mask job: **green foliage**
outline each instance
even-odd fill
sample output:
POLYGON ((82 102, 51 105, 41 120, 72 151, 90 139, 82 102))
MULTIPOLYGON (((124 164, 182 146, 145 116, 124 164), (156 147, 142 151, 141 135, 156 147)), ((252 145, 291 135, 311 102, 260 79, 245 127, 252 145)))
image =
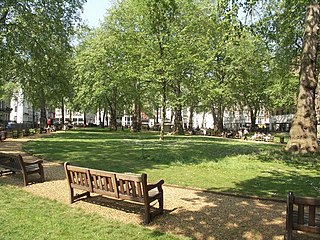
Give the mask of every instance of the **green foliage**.
POLYGON ((39 108, 43 104, 50 106, 60 106, 63 98, 76 110, 94 112, 98 109, 108 111, 114 115, 125 112, 131 113, 133 104, 139 105, 144 112, 152 112, 153 108, 168 107, 174 109, 191 107, 204 112, 210 111, 222 121, 222 110, 247 107, 255 113, 262 109, 294 108, 297 89, 297 75, 300 57, 305 9, 309 1, 303 0, 286 1, 282 0, 249 1, 245 0, 228 1, 192 0, 135 0, 117 1, 108 12, 100 28, 80 32, 81 38, 74 54, 70 45, 70 36, 75 34, 74 27, 78 23, 80 11, 85 0, 69 1, 32 0, 19 2, 6 0, 1 2, 0 19, 0 60, 0 83, 20 82, 29 101, 39 108))
POLYGON ((6 61, 1 61, 0 68, 1 74, 0 81, 6 83, 10 81, 19 82, 24 89, 24 94, 31 103, 37 107, 46 102, 56 102, 63 96, 65 96, 69 87, 68 80, 70 74, 67 62, 71 51, 70 40, 70 35, 74 33, 74 26, 79 20, 79 13, 85 0, 67 1, 60 0, 56 1, 45 0, 37 1, 32 0, 28 1, 14 1, 6 0, 1 2, 0 17, 0 48, 1 56, 6 61), (2 62, 7 63, 2 66, 2 62))

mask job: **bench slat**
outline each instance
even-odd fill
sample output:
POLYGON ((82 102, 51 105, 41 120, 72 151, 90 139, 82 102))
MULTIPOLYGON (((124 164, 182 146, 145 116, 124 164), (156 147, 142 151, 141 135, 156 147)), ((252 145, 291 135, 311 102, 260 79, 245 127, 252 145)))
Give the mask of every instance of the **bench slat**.
POLYGON ((320 227, 315 226, 315 227, 303 225, 294 224, 294 230, 304 231, 305 232, 316 233, 320 233, 320 227))
POLYGON ((114 188, 112 182, 112 178, 107 178, 107 183, 109 191, 114 192, 114 188))
POLYGON ((127 180, 125 180, 125 184, 126 192, 125 190, 126 195, 129 195, 130 197, 130 192, 129 181, 127 180))
POLYGON ((316 213, 315 215, 316 210, 315 206, 309 206, 309 226, 315 226, 316 224, 315 219, 315 217, 316 213))
POLYGON ((133 197, 137 197, 136 186, 135 187, 135 182, 131 181, 130 180, 131 190, 132 188, 132 193, 133 197))
POLYGON ((137 182, 137 183, 138 197, 142 198, 143 196, 142 191, 141 182, 137 182))
POLYGON ((124 193, 123 180, 121 179, 117 182, 119 183, 120 191, 121 194, 126 194, 124 193))
POLYGON ((304 206, 302 205, 298 205, 298 224, 303 225, 304 223, 304 206))
POLYGON ((103 185, 100 174, 98 177, 98 185, 99 187, 97 188, 102 190, 103 188, 102 187, 103 185))

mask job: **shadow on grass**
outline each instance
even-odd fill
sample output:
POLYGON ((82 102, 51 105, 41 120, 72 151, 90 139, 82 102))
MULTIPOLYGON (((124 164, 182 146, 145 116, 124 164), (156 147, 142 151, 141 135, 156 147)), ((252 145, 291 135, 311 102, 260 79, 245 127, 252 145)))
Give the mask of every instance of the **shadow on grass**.
MULTIPOLYGON (((49 160, 61 162, 67 161, 75 163, 82 166, 97 168, 105 170, 138 172, 145 168, 155 168, 159 165, 169 165, 178 162, 182 164, 198 164, 207 161, 217 162, 226 157, 257 153, 261 150, 255 146, 237 141, 230 141, 223 139, 196 137, 173 136, 167 137, 165 141, 159 141, 158 135, 152 134, 108 133, 67 132, 66 134, 56 134, 54 138, 44 139, 27 143, 24 147, 25 150, 39 156, 43 156, 49 160)), ((265 150, 269 146, 264 146, 265 150)))
MULTIPOLYGON (((29 152, 49 160, 61 163, 67 161, 75 165, 109 171, 139 173, 154 170, 152 175, 163 174, 171 166, 179 166, 172 171, 172 176, 167 176, 168 180, 179 175, 183 176, 184 173, 197 173, 193 176, 189 175, 195 182, 187 182, 183 185, 189 186, 198 181, 196 177, 201 177, 201 171, 206 170, 208 174, 214 174, 215 169, 211 163, 218 163, 229 158, 235 159, 240 158, 248 160, 244 170, 240 165, 235 167, 238 171, 249 172, 251 165, 251 159, 256 162, 271 163, 258 173, 258 177, 236 183, 236 187, 227 190, 237 193, 252 195, 274 197, 284 199, 290 189, 298 194, 310 191, 311 196, 317 195, 319 190, 314 186, 320 186, 320 179, 314 176, 316 171, 320 171, 319 155, 300 156, 288 154, 282 151, 282 146, 257 142, 249 142, 219 138, 196 136, 167 136, 165 141, 160 141, 157 134, 151 133, 142 133, 132 134, 128 132, 84 131, 70 131, 55 134, 50 138, 41 139, 37 141, 29 142, 23 147, 29 152), (290 167, 274 171, 273 164, 280 164, 290 167), (186 171, 186 166, 192 167, 186 171), (300 169, 304 171, 295 171, 300 169)), ((211 184, 202 188, 220 191, 211 184)), ((232 175, 227 181, 233 181, 232 175)), ((260 165, 252 165, 253 169, 260 165)))
MULTIPOLYGON (((268 176, 259 176, 249 180, 243 181, 236 183, 234 188, 231 188, 225 191, 225 193, 231 193, 240 195, 269 198, 272 199, 278 199, 284 201, 289 191, 293 191, 297 196, 306 196, 306 189, 309 190, 307 195, 311 197, 318 197, 320 194, 320 177, 318 176, 313 177, 309 175, 299 174, 294 171, 288 172, 284 172, 273 170, 264 172, 268 176)), ((220 191, 213 187, 206 190, 216 191, 220 191)))

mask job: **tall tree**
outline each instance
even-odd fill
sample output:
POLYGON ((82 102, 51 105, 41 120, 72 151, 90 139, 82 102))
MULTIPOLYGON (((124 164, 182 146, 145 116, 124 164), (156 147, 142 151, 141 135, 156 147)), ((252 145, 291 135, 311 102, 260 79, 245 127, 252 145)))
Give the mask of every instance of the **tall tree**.
POLYGON ((290 138, 285 149, 289 151, 305 153, 310 152, 316 152, 318 148, 317 139, 317 125, 315 107, 315 94, 318 82, 317 71, 316 73, 317 65, 318 43, 318 36, 320 16, 320 5, 315 1, 311 1, 307 8, 307 11, 305 21, 305 29, 303 38, 303 42, 300 71, 299 75, 300 83, 299 93, 297 101, 297 110, 290 131, 290 138))
POLYGON ((0 72, 6 73, 0 76, 2 82, 15 81, 20 81, 25 89, 25 96, 33 100, 37 107, 41 107, 41 120, 42 125, 46 125, 46 105, 54 96, 58 96, 62 94, 60 90, 65 88, 60 86, 64 84, 64 80, 68 78, 65 74, 64 65, 68 58, 68 54, 71 52, 70 37, 74 32, 74 28, 79 19, 80 11, 85 0, 69 0, 65 1, 59 0, 55 1, 47 0, 37 0, 17 1, 5 0, 1 2, 0 15, 0 51, 6 59, 6 66, 0 64, 0 72), (36 96, 34 92, 38 93, 36 96))

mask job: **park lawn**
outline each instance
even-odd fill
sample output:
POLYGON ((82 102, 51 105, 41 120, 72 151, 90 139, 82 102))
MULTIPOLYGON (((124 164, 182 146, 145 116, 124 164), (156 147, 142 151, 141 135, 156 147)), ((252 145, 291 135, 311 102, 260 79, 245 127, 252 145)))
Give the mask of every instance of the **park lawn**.
POLYGON ((33 196, 33 195, 15 187, 0 184, 0 220, 1 224, 0 239, 49 239, 47 240, 55 239, 59 240, 70 239, 86 239, 157 239, 161 240, 178 239, 183 239, 174 236, 162 233, 158 231, 152 231, 142 227, 129 224, 124 224, 119 222, 107 220, 97 214, 89 214, 78 208, 71 208, 64 204, 55 201, 33 196))
POLYGON ((292 190, 297 195, 319 196, 320 179, 319 172, 320 155, 301 156, 288 154, 281 149, 285 146, 277 144, 234 140, 202 136, 167 136, 164 141, 160 141, 158 134, 148 133, 138 133, 134 134, 124 131, 115 132, 99 129, 81 129, 72 131, 56 133, 49 137, 29 142, 23 146, 25 150, 49 160, 59 162, 69 161, 73 164, 110 171, 138 173, 147 172, 150 181, 155 181, 163 178, 167 184, 192 187, 221 192, 233 193, 243 195, 285 199, 287 192, 292 190))

